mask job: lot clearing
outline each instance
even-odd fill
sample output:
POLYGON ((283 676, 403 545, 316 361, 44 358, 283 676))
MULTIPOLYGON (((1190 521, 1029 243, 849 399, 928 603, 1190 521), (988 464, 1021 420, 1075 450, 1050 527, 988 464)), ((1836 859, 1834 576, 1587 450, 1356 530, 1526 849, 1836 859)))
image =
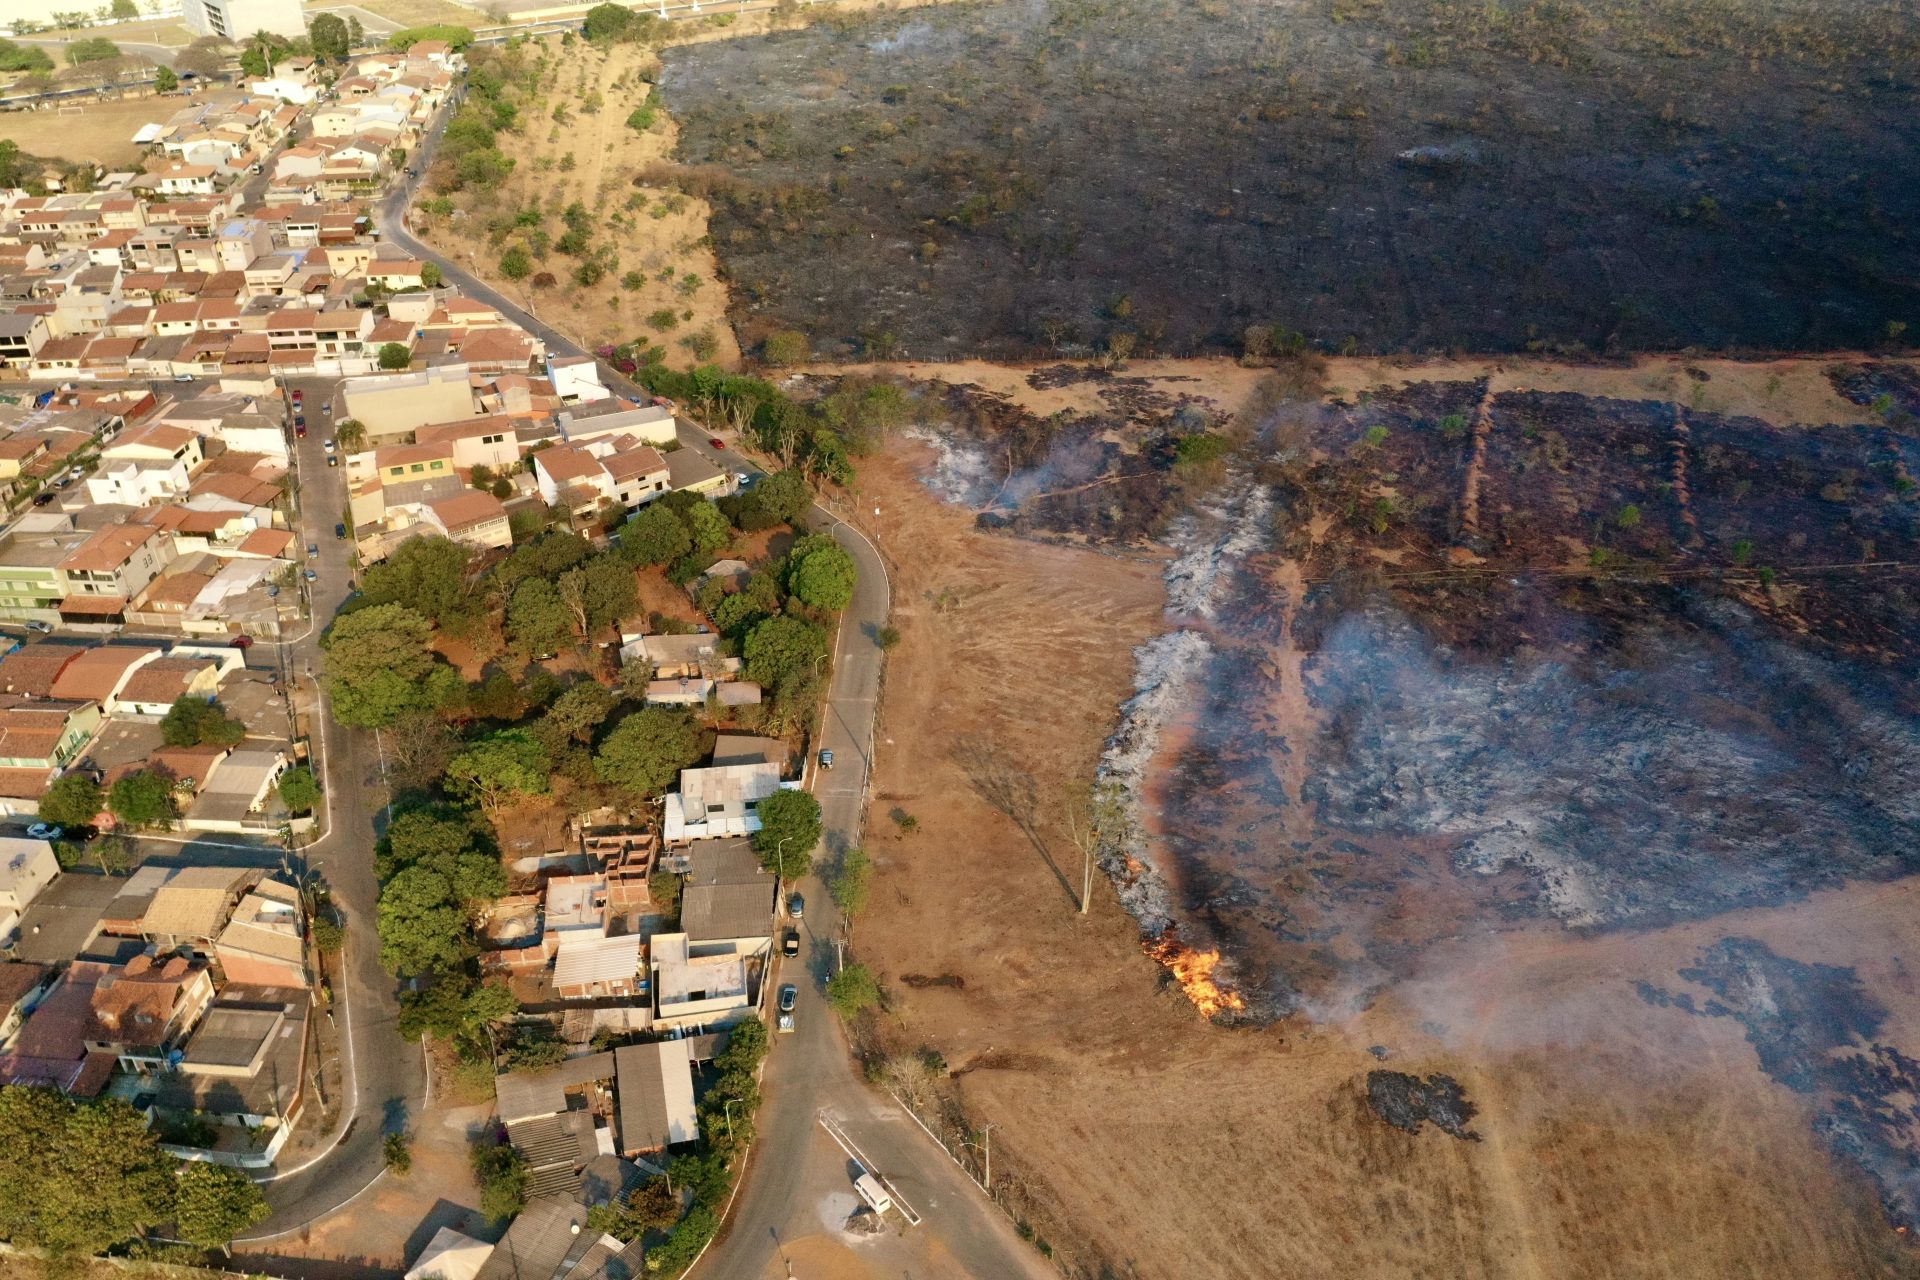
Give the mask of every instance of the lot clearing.
MULTIPOLYGON (((1094 773, 1118 706, 1135 691, 1137 647, 1166 628, 1168 551, 1159 542, 1204 488, 1184 478, 1148 493, 1127 537, 1107 537, 1072 500, 991 497, 943 504, 928 485, 968 498, 956 451, 981 424, 1017 424, 1021 413, 1077 415, 1103 413, 1107 442, 1163 431, 1180 404, 1217 422, 1258 391, 1262 372, 1193 362, 1134 365, 1112 378, 967 365, 927 399, 961 407, 937 438, 901 441, 860 469, 861 506, 891 563, 901 645, 889 670, 869 841, 879 876, 855 946, 884 979, 891 1017, 868 1026, 871 1045, 897 1061, 930 1050, 944 1068, 929 1097, 964 1133, 992 1123, 995 1183, 1070 1275, 1553 1277, 1916 1276, 1920 1263, 1895 1228, 1913 1209, 1901 1090, 1920 1080, 1920 1010, 1913 998, 1920 939, 1914 879, 1860 861, 1864 879, 1735 884, 1730 897, 1685 890, 1624 926, 1570 928, 1543 910, 1525 874, 1486 877, 1451 860, 1451 842, 1386 822, 1369 831, 1359 865, 1276 855, 1355 814, 1332 794, 1282 804, 1271 782, 1209 772, 1202 745, 1169 734, 1160 777, 1180 830, 1226 856, 1263 855, 1252 896, 1209 879, 1176 905, 1196 944, 1225 945, 1217 976, 1250 976, 1249 956, 1301 981, 1292 1009, 1216 1027, 1194 1009, 1212 961, 1187 949, 1150 959, 1137 921, 1103 880, 1086 917, 1075 912, 1080 858, 1065 821, 1069 789, 1094 773), (1319 910, 1318 934, 1261 952, 1319 910), (1045 542, 993 531, 983 513, 1045 542)), ((1516 415, 1556 391, 1648 397, 1667 385, 1723 397, 1700 417, 1886 426, 1876 387, 1908 388, 1901 366, 1751 365, 1649 360, 1602 368, 1529 362, 1331 366, 1354 433, 1434 389, 1491 378, 1516 415)), ((1258 711, 1317 661, 1275 649, 1259 599, 1300 593, 1314 557, 1341 551, 1350 579, 1415 538, 1375 536, 1335 520, 1298 520, 1292 556, 1253 555, 1207 631, 1222 651, 1252 657, 1241 681, 1188 695, 1219 716, 1233 687, 1258 711)), ((1786 488, 1753 487, 1764 536, 1851 536, 1832 510, 1799 505, 1829 480, 1788 459, 1786 488)), ((1336 782, 1346 764, 1322 742, 1254 715, 1238 736, 1290 788, 1323 765, 1336 782)), ((1504 490, 1487 515, 1595 502, 1580 453, 1616 457, 1605 433, 1574 437, 1574 469, 1528 468, 1545 508, 1504 490)), ((1367 469, 1402 472, 1405 492, 1448 493, 1418 467, 1419 429, 1397 421, 1367 469)), ((1460 647, 1488 621, 1458 587, 1449 601, 1395 596, 1460 647)), ((1708 545, 1723 536, 1740 468, 1714 480, 1701 463, 1690 492, 1708 545)), ((1862 491, 1871 463, 1852 482, 1853 523, 1898 505, 1862 491)), ((1081 451, 1054 448, 1049 484, 1083 461, 1081 451)), ((1678 816, 1712 826, 1712 804, 1687 796, 1678 816)), ((1792 596, 1814 618, 1830 597, 1814 585, 1792 596)), ((1579 763, 1593 746, 1568 733, 1558 749, 1579 763)), ((1006 490, 996 449, 980 488, 1006 490)), ((1340 464, 1355 452, 1329 440, 1322 456, 1340 464)), ((1431 758, 1423 747, 1402 752, 1407 771, 1431 758)), ((1664 883, 1622 862, 1630 884, 1664 883)), ((1545 726, 1537 706, 1512 727, 1545 726)), ((1635 543, 1616 523, 1602 541, 1635 543)), ((1646 524, 1669 518, 1650 498, 1646 524)))
POLYGON ((124 100, 87 102, 75 113, 54 109, 0 114, 0 138, 17 143, 27 154, 73 161, 91 160, 111 168, 138 168, 142 150, 130 140, 143 125, 162 119, 180 106, 150 96, 124 100))

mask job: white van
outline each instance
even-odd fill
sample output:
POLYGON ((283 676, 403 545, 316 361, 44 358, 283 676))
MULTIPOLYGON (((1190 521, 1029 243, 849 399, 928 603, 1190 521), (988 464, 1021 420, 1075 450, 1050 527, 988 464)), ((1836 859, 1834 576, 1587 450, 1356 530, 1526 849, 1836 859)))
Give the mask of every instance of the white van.
POLYGON ((861 1198, 878 1214, 883 1214, 892 1207, 891 1197, 878 1180, 870 1173, 862 1172, 855 1180, 854 1185, 861 1198))

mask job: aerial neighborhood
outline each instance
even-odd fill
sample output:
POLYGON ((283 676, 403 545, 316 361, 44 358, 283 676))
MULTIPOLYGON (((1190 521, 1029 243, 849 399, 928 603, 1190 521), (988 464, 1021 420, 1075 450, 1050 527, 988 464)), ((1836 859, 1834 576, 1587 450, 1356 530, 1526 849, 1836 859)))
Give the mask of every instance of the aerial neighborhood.
MULTIPOLYGON (((369 1176, 403 1179, 438 1118, 393 1107, 487 1102, 470 1161, 480 1207, 408 1245, 413 1276, 610 1278, 685 1265, 715 1234, 718 1204, 751 1137, 760 1066, 780 1032, 818 1031, 796 1010, 806 875, 822 828, 810 786, 833 763, 818 734, 835 624, 853 596, 854 562, 831 536, 806 529, 812 489, 799 469, 768 475, 669 400, 534 326, 388 231, 379 204, 410 181, 461 99, 463 60, 445 40, 423 39, 339 63, 284 56, 264 76, 153 97, 142 171, 56 176, 0 193, 0 1074, 0 1085, 52 1091, 78 1115, 121 1103, 141 1158, 179 1161, 181 1184, 223 1176, 211 1225, 169 1200, 139 1225, 212 1248, 312 1208, 275 1175, 320 1166, 342 1201, 369 1176)), ((194 22, 248 21, 223 0, 194 22)))

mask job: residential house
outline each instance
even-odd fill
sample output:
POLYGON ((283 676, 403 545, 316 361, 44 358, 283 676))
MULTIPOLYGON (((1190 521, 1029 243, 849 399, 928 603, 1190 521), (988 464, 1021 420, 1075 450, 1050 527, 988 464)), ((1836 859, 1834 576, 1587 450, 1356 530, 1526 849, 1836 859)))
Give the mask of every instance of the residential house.
POLYGON ((14 694, 0 695, 0 769, 47 770, 64 767, 79 755, 92 739, 102 721, 101 708, 97 703, 40 699, 29 700, 14 694))
POLYGON ((10 1046, 25 1019, 53 985, 54 971, 50 966, 23 961, 0 962, 0 1050, 10 1046))
POLYGON ((425 503, 422 510, 422 524, 454 541, 478 548, 508 548, 513 544, 508 514, 503 504, 489 493, 469 489, 460 494, 425 503))
POLYGON ((209 657, 181 653, 148 661, 134 670, 107 704, 110 714, 139 717, 164 717, 176 702, 186 698, 212 699, 217 692, 222 673, 220 663, 209 657))
POLYGON ((207 962, 176 954, 161 960, 143 953, 102 973, 91 994, 92 1019, 84 1038, 89 1052, 113 1054, 124 1071, 155 1071, 168 1065, 169 1052, 179 1047, 213 1002, 216 988, 207 962))
POLYGON ((165 951, 186 945, 202 952, 210 951, 230 920, 241 894, 261 875, 256 869, 192 866, 171 870, 152 892, 138 921, 138 935, 165 951))
POLYGON ((307 988, 303 917, 298 889, 276 880, 264 878, 238 900, 228 923, 215 942, 214 954, 225 981, 268 987, 307 988))
POLYGON ((45 888, 60 874, 58 862, 48 841, 27 838, 0 837, 0 945, 11 945, 18 928, 20 917, 45 888))
POLYGON ((468 370, 464 365, 447 365, 414 372, 350 378, 342 385, 346 415, 363 423, 372 442, 387 441, 431 424, 442 424, 476 416, 475 401, 468 370))
POLYGON ((582 444, 596 439, 618 435, 628 435, 645 444, 659 445, 671 443, 677 439, 677 429, 672 410, 658 405, 635 405, 612 396, 601 399, 576 403, 561 411, 558 416, 560 435, 570 443, 582 444))
POLYGON ((670 846, 690 841, 725 836, 749 835, 761 829, 756 810, 758 803, 781 789, 780 768, 772 763, 758 762, 681 770, 679 789, 665 797, 664 836, 670 846))
POLYGON ((655 1025, 664 1028, 701 1025, 723 1025, 750 1015, 753 1005, 747 956, 722 946, 705 953, 695 952, 686 933, 655 934, 649 943, 653 978, 655 1025))
POLYGON ((0 316, 0 368, 23 370, 30 368, 36 355, 49 340, 50 334, 45 315, 14 313, 0 316))
POLYGON ((146 588, 174 558, 173 541, 152 525, 112 524, 101 528, 65 557, 58 566, 67 594, 59 606, 62 619, 71 623, 124 623, 126 606, 146 588))

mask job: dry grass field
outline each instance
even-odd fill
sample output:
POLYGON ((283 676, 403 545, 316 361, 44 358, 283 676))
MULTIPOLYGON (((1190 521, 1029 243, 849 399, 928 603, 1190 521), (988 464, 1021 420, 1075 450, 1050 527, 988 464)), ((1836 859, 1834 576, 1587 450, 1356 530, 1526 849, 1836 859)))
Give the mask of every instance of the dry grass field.
POLYGON ((55 110, 17 112, 0 115, 0 137, 17 143, 27 153, 47 157, 60 157, 72 160, 90 159, 110 167, 138 167, 141 149, 130 140, 142 125, 165 117, 180 106, 180 100, 162 100, 150 97, 86 104, 77 115, 55 110))
MULTIPOLYGON (((1458 936, 1430 950, 1417 973, 1359 1013, 1230 1030, 1208 1024, 1139 945, 1137 926, 1103 883, 1087 916, 1074 911, 1079 859, 1062 821, 1066 788, 1090 774, 1117 705, 1131 692, 1133 646, 1162 627, 1161 564, 1151 555, 1102 554, 989 534, 924 490, 931 451, 905 441, 861 467, 859 506, 890 560, 901 643, 888 672, 869 844, 880 873, 855 943, 889 990, 884 1037, 896 1048, 939 1052, 973 1127, 993 1123, 994 1174, 1023 1187, 1035 1225, 1070 1275, 1207 1278, 1330 1277, 1538 1278, 1920 1276, 1920 1260, 1882 1216, 1872 1185, 1820 1145, 1813 1102, 1764 1075, 1740 1023, 1648 1002, 1635 984, 1666 987, 1719 938, 1750 937, 1800 961, 1846 966, 1891 1013, 1877 1039, 1911 1048, 1920 1031, 1904 956, 1920 952, 1914 884, 1852 885, 1786 908, 1753 909, 1668 927, 1588 935, 1533 920, 1458 936), (1471 1139, 1391 1128, 1367 1104, 1369 1071, 1449 1074, 1476 1106, 1471 1139), (982 773, 1029 780, 1034 819, 1025 830, 986 797, 982 773), (895 811, 918 819, 912 835, 887 820, 895 811)), ((1841 421, 1818 370, 1714 363, 1707 387, 1731 410, 1791 421, 1841 421)), ((1515 386, 1656 390, 1680 363, 1649 361, 1611 371, 1507 361, 1497 375, 1515 386)), ((1197 377, 1229 408, 1247 390, 1243 369, 1197 363, 1131 368, 1191 393, 1197 377)), ((1350 390, 1443 374, 1355 360, 1328 371, 1350 390)), ((1012 392, 1025 371, 968 365, 943 372, 1012 392)), ((1031 391, 1051 412, 1081 389, 1031 391)))
POLYGON ((342 5, 329 2, 307 5, 308 15, 331 9, 341 9, 343 18, 358 8, 406 27, 443 23, 467 26, 473 28, 495 25, 495 20, 480 8, 447 0, 358 0, 353 5, 342 5))

